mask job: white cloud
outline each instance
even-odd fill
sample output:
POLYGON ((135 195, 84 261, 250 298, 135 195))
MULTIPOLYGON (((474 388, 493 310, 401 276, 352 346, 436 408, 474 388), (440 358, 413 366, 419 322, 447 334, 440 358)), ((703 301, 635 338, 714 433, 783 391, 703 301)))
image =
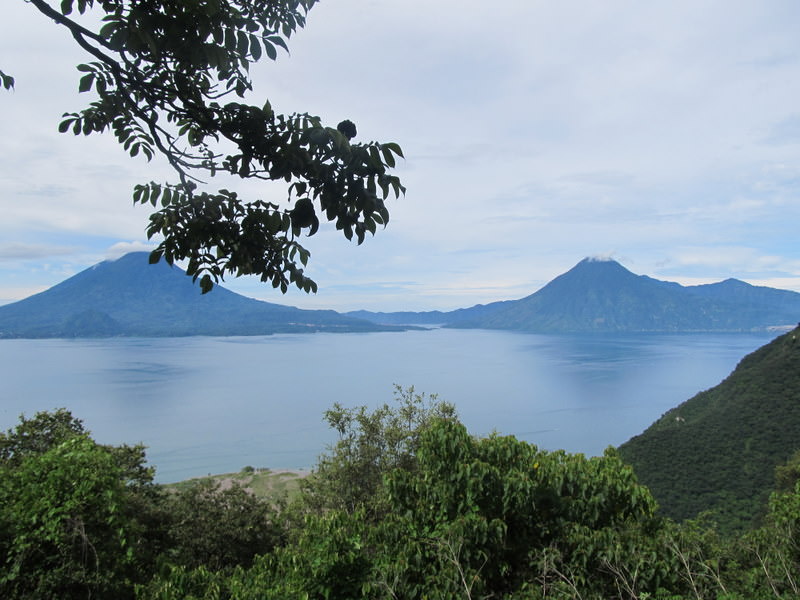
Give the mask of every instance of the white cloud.
POLYGON ((37 244, 17 243, 11 242, 9 243, 0 243, 0 261, 23 261, 47 259, 60 256, 67 256, 74 255, 77 250, 75 247, 67 246, 57 246, 41 244, 37 244))
POLYGON ((9 304, 39 293, 46 290, 48 286, 29 286, 19 287, 0 285, 0 305, 9 304))
POLYGON ((132 241, 128 242, 118 242, 109 247, 105 253, 106 260, 114 260, 132 252, 150 252, 156 247, 156 243, 137 241, 132 241))

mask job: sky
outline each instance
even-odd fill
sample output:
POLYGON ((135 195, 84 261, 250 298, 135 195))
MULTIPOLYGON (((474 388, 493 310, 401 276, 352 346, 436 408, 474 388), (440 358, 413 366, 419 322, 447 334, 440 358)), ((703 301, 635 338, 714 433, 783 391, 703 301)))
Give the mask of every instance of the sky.
MULTIPOLYGON (((303 242, 312 254, 307 272, 320 286, 315 296, 295 290, 284 296, 254 279, 226 279, 225 287, 252 297, 307 308, 398 310, 446 310, 529 295, 587 256, 613 258, 634 272, 688 285, 735 277, 750 283, 800 291, 800 103, 800 4, 795 0, 544 1, 408 0, 322 0, 276 62, 264 59, 253 67, 254 92, 247 100, 259 105, 268 98, 277 111, 318 114, 329 126, 349 118, 358 126, 358 141, 398 142, 406 157, 394 171, 408 188, 405 196, 389 202, 390 224, 359 247, 328 226, 303 242)), ((41 291, 98 262, 152 246, 144 233, 149 210, 131 203, 135 183, 177 180, 163 160, 130 159, 110 134, 79 137, 56 132, 61 115, 91 102, 91 94, 78 94, 76 64, 87 61, 70 37, 27 3, 19 0, 4 8, 0 29, 0 69, 16 78, 15 90, 0 93, 0 303, 12 302, 41 291)), ((285 190, 247 182, 239 191, 276 203, 285 199, 285 190)))

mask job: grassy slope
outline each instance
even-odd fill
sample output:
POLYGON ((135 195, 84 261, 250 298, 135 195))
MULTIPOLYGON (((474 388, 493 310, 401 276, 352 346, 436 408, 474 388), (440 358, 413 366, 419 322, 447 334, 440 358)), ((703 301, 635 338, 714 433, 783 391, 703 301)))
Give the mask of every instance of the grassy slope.
POLYGON ((269 469, 255 469, 251 471, 246 468, 237 473, 220 474, 201 478, 196 478, 166 485, 165 488, 178 490, 191 486, 202 480, 210 479, 218 482, 224 487, 230 485, 234 482, 238 483, 258 497, 276 499, 280 497, 293 497, 299 490, 300 482, 307 474, 303 472, 285 471, 273 471, 269 469))

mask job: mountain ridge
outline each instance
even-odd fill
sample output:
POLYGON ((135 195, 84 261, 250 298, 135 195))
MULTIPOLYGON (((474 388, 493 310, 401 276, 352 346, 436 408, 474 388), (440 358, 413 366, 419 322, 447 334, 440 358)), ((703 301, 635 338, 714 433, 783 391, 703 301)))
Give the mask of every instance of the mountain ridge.
POLYGON ((200 335, 260 335, 322 331, 392 331, 400 328, 380 325, 343 315, 331 310, 304 310, 245 297, 217 285, 209 294, 201 294, 200 290, 182 270, 162 262, 150 266, 147 252, 135 252, 114 260, 98 263, 44 291, 14 303, 0 306, 0 337, 40 338, 44 337, 175 336, 200 335))
POLYGON ((546 333, 677 332, 735 332, 765 330, 774 327, 790 328, 800 320, 800 293, 752 285, 734 278, 719 283, 685 287, 679 284, 632 273, 616 261, 585 258, 568 271, 556 277, 536 292, 520 299, 497 302, 449 312, 407 313, 349 313, 378 322, 438 324, 445 327, 502 329, 546 333))
POLYGON ((540 333, 698 332, 739 332, 793 327, 800 319, 800 294, 729 279, 712 284, 688 286, 634 274, 616 261, 586 258, 533 293, 518 300, 505 300, 449 311, 376 313, 368 311, 354 311, 342 314, 329 310, 306 310, 244 297, 220 286, 203 296, 181 270, 159 262, 151 267, 143 251, 96 264, 45 291, 14 303, 0 306, 0 337, 173 336, 196 335, 255 335, 320 331, 387 331, 422 326, 516 330, 540 333))

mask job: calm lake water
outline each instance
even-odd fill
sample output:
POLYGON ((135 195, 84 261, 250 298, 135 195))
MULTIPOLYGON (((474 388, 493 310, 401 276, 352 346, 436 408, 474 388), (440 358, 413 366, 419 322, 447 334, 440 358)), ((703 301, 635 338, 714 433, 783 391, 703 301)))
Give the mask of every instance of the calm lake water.
POLYGON ((491 331, 440 329, 399 333, 285 335, 263 337, 77 340, 0 340, 0 430, 14 427, 20 414, 67 406, 104 443, 144 443, 159 480, 165 482, 212 473, 236 471, 246 465, 280 468, 309 468, 335 436, 322 421, 323 412, 337 401, 346 406, 376 406, 391 400, 394 382, 454 402, 460 416, 473 434, 487 434, 494 430, 549 448, 594 455, 639 433, 671 407, 720 382, 745 355, 774 338, 777 334, 626 335, 622 336, 544 335, 491 331))

